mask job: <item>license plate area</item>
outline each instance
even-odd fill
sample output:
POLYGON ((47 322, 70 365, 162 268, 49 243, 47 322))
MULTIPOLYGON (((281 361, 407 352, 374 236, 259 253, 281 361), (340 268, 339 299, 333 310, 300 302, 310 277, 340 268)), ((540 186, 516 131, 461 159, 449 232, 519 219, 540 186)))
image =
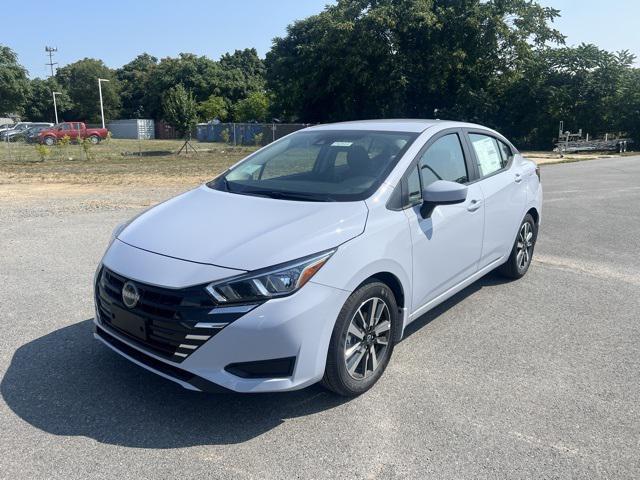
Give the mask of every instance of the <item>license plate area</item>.
POLYGON ((111 308, 113 315, 110 323, 116 328, 138 339, 145 341, 147 340, 147 328, 145 319, 128 311, 113 305, 111 308))

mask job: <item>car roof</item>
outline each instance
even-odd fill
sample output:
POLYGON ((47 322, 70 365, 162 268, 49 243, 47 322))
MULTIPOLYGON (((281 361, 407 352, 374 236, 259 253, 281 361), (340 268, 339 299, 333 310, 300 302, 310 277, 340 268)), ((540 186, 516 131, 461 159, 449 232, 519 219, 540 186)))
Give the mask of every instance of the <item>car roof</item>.
POLYGON ((435 125, 443 127, 461 127, 489 129, 480 125, 470 123, 446 120, 434 119, 379 119, 375 120, 366 120, 352 121, 318 125, 309 127, 307 130, 365 130, 382 131, 411 132, 420 133, 435 125))

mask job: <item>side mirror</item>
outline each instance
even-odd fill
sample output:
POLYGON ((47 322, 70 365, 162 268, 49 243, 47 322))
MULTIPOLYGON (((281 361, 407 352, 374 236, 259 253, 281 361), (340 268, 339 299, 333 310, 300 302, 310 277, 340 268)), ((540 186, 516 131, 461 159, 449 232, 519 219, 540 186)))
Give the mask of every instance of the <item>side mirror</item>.
POLYGON ((465 201, 467 196, 467 186, 455 182, 439 180, 432 183, 425 188, 422 193, 423 203, 420 211, 423 218, 429 218, 437 205, 448 205, 461 203, 465 201))

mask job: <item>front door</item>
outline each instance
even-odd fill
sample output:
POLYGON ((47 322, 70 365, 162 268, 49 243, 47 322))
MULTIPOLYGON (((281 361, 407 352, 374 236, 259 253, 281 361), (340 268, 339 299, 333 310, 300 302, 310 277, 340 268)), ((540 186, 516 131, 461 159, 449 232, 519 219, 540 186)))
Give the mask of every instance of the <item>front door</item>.
POLYGON ((412 313, 452 287, 474 274, 477 270, 482 247, 484 220, 484 207, 482 191, 476 183, 469 184, 466 202, 458 204, 437 206, 429 218, 423 218, 420 211, 422 190, 431 183, 437 180, 447 180, 467 184, 471 178, 469 166, 458 133, 448 133, 435 140, 421 156, 417 164, 409 174, 407 184, 410 202, 415 206, 405 210, 409 221, 412 239, 413 277, 412 313))

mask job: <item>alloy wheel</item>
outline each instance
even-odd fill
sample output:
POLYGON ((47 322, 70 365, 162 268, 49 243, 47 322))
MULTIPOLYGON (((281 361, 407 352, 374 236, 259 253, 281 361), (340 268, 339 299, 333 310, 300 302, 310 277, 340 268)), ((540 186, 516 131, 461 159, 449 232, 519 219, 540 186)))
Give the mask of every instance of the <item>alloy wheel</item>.
POLYGON ((345 338, 344 359, 347 371, 352 378, 361 380, 369 377, 377 370, 389 347, 391 327, 391 318, 389 309, 385 301, 377 297, 372 297, 362 303, 351 319, 345 338))
POLYGON ((533 227, 529 221, 523 223, 519 232, 516 247, 517 252, 516 261, 517 266, 520 271, 524 270, 528 265, 530 263, 533 249, 533 227))

